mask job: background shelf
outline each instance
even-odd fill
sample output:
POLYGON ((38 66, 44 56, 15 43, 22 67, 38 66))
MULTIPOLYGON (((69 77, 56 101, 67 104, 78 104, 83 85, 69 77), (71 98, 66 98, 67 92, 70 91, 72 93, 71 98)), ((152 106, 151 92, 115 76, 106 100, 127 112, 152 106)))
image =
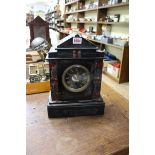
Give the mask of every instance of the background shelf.
MULTIPOLYGON (((115 38, 119 38, 120 37, 128 39, 128 34, 129 36, 128 29, 129 23, 128 21, 129 7, 129 2, 125 2, 109 5, 107 5, 108 1, 106 0, 94 0, 95 6, 94 4, 95 7, 90 9, 86 9, 84 8, 88 8, 90 3, 91 3, 91 0, 83 1, 85 0, 76 0, 65 4, 64 17, 64 29, 60 30, 58 29, 58 32, 60 32, 60 39, 61 39, 68 35, 70 33, 68 31, 64 31, 65 29, 66 28, 74 30, 84 29, 88 33, 89 29, 89 27, 93 27, 93 34, 92 33, 88 34, 82 33, 78 32, 81 34, 90 41, 97 45, 102 52, 104 48, 110 52, 110 53, 116 56, 120 62, 120 73, 118 78, 112 77, 113 76, 106 72, 104 73, 119 83, 127 82, 129 79, 129 46, 121 46, 103 42, 98 40, 91 39, 89 38, 94 38, 90 35, 101 35, 104 33, 102 33, 104 26, 108 26, 111 27, 111 37, 115 38), (105 22, 106 20, 106 16, 116 15, 114 14, 120 14, 120 18, 119 22, 105 22), (79 18, 83 18, 88 21, 80 21, 79 18), (65 20, 70 18, 75 20, 69 21, 65 20), (90 18, 94 21, 89 21, 89 17, 90 18), (104 3, 105 5, 102 4, 104 3), (81 6, 82 3, 82 8, 81 6), (80 9, 83 8, 85 9, 80 9)), ((58 28, 60 28, 59 24, 58 23, 58 28)))

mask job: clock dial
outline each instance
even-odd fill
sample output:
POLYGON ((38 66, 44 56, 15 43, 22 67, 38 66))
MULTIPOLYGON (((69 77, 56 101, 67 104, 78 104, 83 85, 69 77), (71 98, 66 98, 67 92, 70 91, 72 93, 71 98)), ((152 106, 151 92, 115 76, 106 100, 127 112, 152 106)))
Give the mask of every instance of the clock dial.
POLYGON ((65 88, 70 91, 73 92, 81 92, 85 90, 89 85, 90 81, 90 74, 87 68, 81 65, 73 65, 71 66, 70 66, 63 72, 62 77, 62 82, 65 88))

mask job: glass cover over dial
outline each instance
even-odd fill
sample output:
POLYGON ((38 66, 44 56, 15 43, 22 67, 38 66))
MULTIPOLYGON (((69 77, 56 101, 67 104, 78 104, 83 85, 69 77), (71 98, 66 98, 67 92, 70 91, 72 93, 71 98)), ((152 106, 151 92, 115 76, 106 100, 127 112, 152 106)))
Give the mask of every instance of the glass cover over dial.
POLYGON ((64 86, 68 91, 75 92, 81 92, 85 90, 89 85, 90 81, 90 74, 87 68, 81 65, 72 65, 65 69, 65 70, 62 75, 62 82, 64 86))

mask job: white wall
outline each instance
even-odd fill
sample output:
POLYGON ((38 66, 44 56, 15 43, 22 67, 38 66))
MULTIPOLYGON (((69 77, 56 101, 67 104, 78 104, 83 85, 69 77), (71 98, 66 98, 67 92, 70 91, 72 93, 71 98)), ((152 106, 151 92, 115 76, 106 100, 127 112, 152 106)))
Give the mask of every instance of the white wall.
POLYGON ((126 25, 113 25, 111 31, 111 36, 113 37, 117 37, 128 38, 129 34, 129 27, 126 25))
MULTIPOLYGON (((111 34, 112 37, 125 37, 125 38, 129 36, 129 26, 127 25, 112 25, 111 34)), ((129 7, 127 6, 122 6, 124 7, 109 8, 107 14, 108 15, 120 14, 121 15, 120 18, 120 22, 123 21, 122 15, 128 16, 129 14, 129 7)))
POLYGON ((97 22, 97 11, 95 10, 93 11, 89 11, 85 12, 85 17, 88 18, 86 17, 91 18, 92 18, 96 20, 97 22))
POLYGON ((59 5, 60 3, 60 9, 63 16, 65 9, 65 0, 60 0, 59 5))
POLYGON ((121 62, 123 54, 122 49, 116 48, 110 46, 106 46, 106 48, 109 52, 117 57, 117 60, 118 58, 121 62))
POLYGON ((73 23, 71 25, 72 28, 77 28, 77 24, 73 23))

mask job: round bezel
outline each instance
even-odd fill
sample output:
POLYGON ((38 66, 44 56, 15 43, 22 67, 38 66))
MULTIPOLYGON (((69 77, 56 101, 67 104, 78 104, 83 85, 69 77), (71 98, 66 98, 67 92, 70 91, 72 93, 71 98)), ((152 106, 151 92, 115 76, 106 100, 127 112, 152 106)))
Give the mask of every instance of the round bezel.
POLYGON ((85 90, 89 85, 90 81, 90 73, 86 67, 81 65, 72 65, 68 67, 64 70, 64 71, 62 75, 62 82, 64 86, 68 91, 73 92, 81 92, 85 90))

